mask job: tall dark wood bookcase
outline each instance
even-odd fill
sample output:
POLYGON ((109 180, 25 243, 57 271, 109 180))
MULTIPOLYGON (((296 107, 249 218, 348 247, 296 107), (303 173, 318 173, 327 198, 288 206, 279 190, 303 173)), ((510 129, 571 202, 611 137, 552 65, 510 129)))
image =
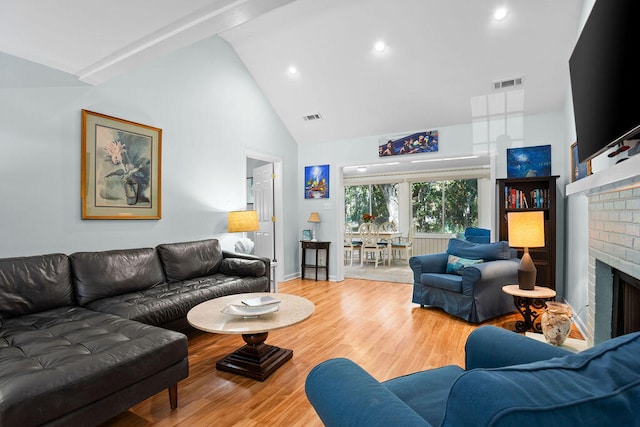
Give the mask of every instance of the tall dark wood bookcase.
MULTIPOLYGON (((523 211, 544 211, 545 227, 545 247, 537 248, 528 248, 537 270, 536 285, 556 289, 556 182, 558 176, 544 176, 542 177, 510 178, 497 179, 498 223, 499 240, 508 241, 508 232, 507 213, 523 211)), ((523 248, 517 248, 520 259, 523 254, 523 248)))

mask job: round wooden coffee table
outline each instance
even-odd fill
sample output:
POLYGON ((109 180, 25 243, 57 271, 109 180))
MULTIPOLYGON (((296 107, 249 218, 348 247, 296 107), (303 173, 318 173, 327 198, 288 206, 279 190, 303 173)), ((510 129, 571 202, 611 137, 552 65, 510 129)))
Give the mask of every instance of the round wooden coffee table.
POLYGON ((311 316, 315 309, 314 303, 304 298, 294 295, 279 293, 245 293, 216 298, 200 304, 189 311, 187 315, 187 320, 190 325, 203 331, 222 334, 241 334, 246 345, 220 360, 216 364, 217 369, 246 376, 263 381, 293 356, 292 350, 264 344, 269 331, 287 327, 300 322, 311 316), (228 304, 240 304, 244 300, 263 296, 271 296, 281 301, 279 310, 272 313, 249 317, 245 317, 222 313, 228 304))

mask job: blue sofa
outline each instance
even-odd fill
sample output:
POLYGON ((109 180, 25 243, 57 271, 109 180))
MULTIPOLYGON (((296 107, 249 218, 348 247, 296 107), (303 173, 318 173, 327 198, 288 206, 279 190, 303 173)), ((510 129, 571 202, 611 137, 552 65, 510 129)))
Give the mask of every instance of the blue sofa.
POLYGON ((640 426, 640 332, 617 337, 578 354, 492 326, 483 326, 472 332, 466 343, 466 370, 454 365, 410 374, 381 383, 349 359, 330 359, 313 368, 307 377, 305 388, 308 398, 324 424, 329 427, 338 426, 509 426, 640 426))
POLYGON ((448 313, 472 323, 479 323, 491 318, 511 312, 515 310, 513 298, 502 291, 504 285, 518 283, 517 271, 520 263, 516 251, 511 249, 506 241, 484 244, 458 239, 450 239, 447 252, 410 257, 409 263, 414 275, 412 302, 425 306, 439 307, 448 313))

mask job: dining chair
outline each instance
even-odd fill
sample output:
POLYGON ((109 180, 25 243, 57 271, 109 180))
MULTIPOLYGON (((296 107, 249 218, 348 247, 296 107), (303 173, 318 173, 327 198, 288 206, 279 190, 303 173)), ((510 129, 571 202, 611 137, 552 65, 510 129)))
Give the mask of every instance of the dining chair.
POLYGON ((416 231, 415 223, 412 223, 409 229, 408 233, 406 237, 402 237, 398 242, 394 242, 391 246, 393 254, 393 258, 396 259, 396 258, 405 260, 408 262, 409 258, 413 255, 413 243, 416 231))
POLYGON ((384 265, 384 254, 387 247, 379 245, 378 227, 372 223, 362 223, 359 228, 359 232, 362 242, 360 254, 361 267, 365 261, 375 263, 375 268, 377 268, 380 259, 384 265))
POLYGON ((358 252, 359 257, 360 246, 360 242, 354 242, 352 229, 349 224, 345 224, 344 239, 344 261, 345 265, 348 261, 350 266, 353 266, 353 260, 355 252, 358 252))

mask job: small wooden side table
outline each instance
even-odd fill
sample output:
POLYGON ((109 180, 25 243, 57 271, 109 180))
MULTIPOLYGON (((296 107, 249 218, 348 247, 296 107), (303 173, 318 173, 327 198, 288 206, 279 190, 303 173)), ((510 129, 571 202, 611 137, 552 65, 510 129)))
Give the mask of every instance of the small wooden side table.
POLYGON ((311 241, 303 240, 301 243, 302 251, 301 274, 301 278, 305 279, 305 268, 315 268, 315 280, 318 281, 318 269, 325 269, 325 280, 328 281, 329 273, 328 275, 329 267, 329 250, 330 242, 318 241, 311 241), (306 254, 307 249, 315 250, 315 264, 311 264, 307 263, 306 254), (319 265, 319 250, 325 250, 326 252, 325 265, 319 265))
POLYGON ((503 286, 502 291, 513 296, 515 306, 519 310, 523 317, 523 321, 516 321, 516 332, 525 332, 530 330, 535 332, 542 333, 541 323, 535 320, 542 314, 542 311, 545 307, 545 302, 555 298, 556 292, 552 289, 545 287, 537 286, 532 290, 521 290, 517 284, 503 286))

